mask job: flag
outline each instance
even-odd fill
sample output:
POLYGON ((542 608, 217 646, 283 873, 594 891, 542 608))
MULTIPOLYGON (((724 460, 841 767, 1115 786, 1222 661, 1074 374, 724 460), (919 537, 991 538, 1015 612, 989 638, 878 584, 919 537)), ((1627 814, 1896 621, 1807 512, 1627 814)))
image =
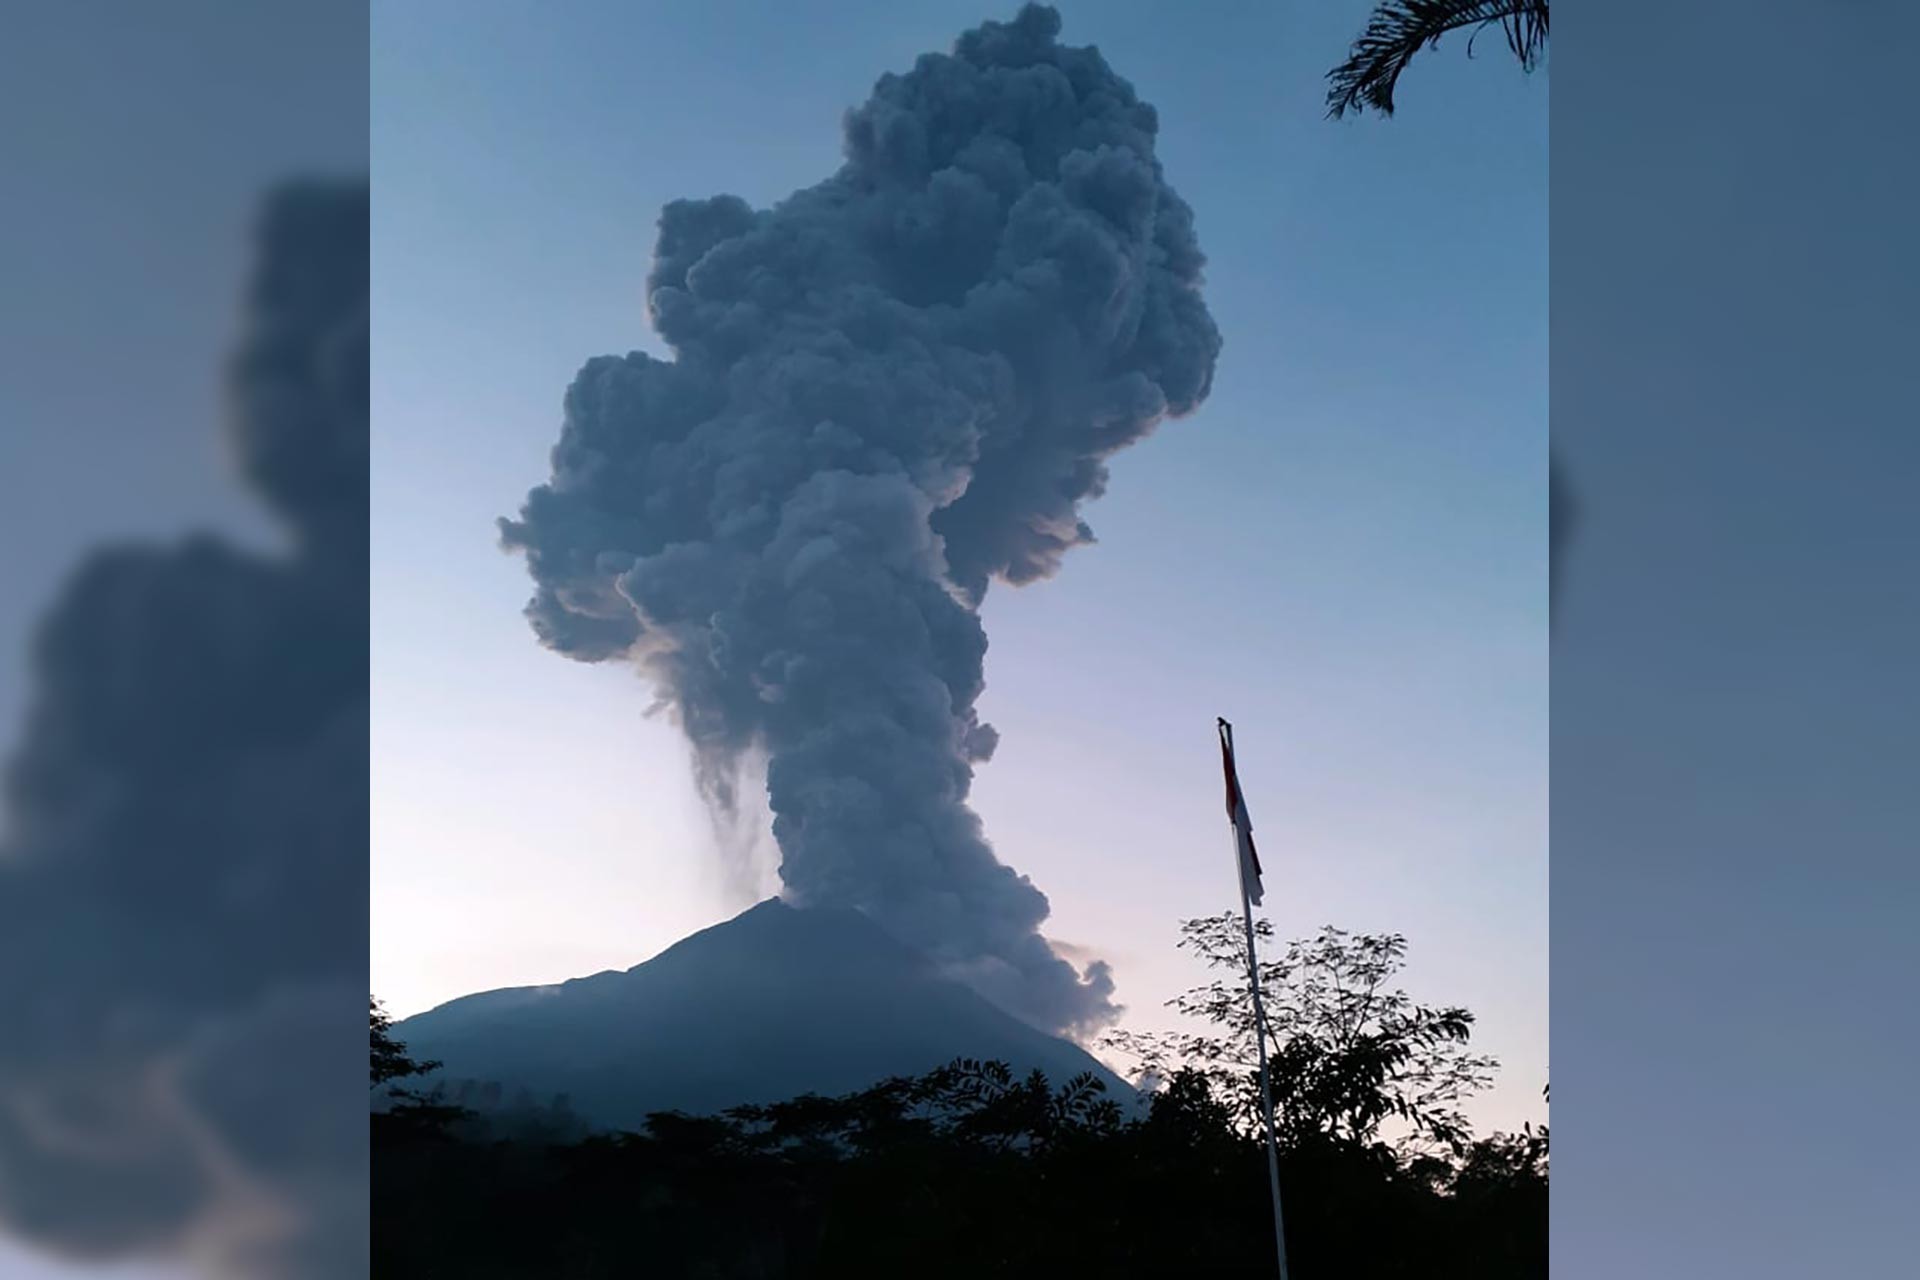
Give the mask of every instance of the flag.
POLYGON ((1231 726, 1221 718, 1219 728, 1225 780, 1227 813, 1235 834, 1235 843, 1244 896, 1256 907, 1262 903, 1262 870, 1256 853, 1250 816, 1238 780, 1232 744, 1231 726))

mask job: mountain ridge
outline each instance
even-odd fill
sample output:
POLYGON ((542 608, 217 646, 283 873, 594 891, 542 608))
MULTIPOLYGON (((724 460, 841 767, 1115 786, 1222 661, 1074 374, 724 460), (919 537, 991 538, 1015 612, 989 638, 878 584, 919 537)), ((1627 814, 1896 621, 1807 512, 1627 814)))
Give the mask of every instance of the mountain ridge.
POLYGON ((891 1076, 920 1074, 960 1057, 1006 1060, 1019 1074, 1038 1067, 1056 1084, 1089 1070, 1125 1105, 1133 1091, 1082 1047, 1032 1027, 1000 1009, 852 908, 795 908, 775 898, 678 941, 644 962, 544 986, 503 988, 462 996, 395 1024, 394 1033, 416 1058, 441 1060, 440 1079, 481 1079, 542 1096, 567 1095, 575 1113, 602 1128, 637 1129, 653 1111, 713 1112, 735 1105, 852 1092, 891 1076))

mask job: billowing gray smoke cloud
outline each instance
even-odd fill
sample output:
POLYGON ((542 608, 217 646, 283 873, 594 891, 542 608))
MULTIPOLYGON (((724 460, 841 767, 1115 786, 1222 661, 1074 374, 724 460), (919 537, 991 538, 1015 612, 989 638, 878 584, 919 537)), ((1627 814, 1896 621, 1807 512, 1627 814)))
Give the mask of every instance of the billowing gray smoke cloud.
POLYGON ((711 798, 724 807, 742 753, 762 748, 787 899, 857 907, 934 954, 1005 1007, 1048 1029, 1085 1029, 1112 1017, 1111 979, 1100 963, 1079 974, 1036 931, 1049 912, 1043 893, 996 859, 967 800, 974 766, 990 757, 997 735, 977 717, 986 639, 976 611, 992 579, 1023 584, 1052 574, 1068 550, 1093 538, 1078 509, 1105 488, 1105 459, 1206 397, 1221 340, 1200 294, 1202 264, 1189 208, 1166 183, 1154 153, 1157 116, 1093 49, 1059 45, 1056 12, 1030 5, 1011 23, 987 23, 903 75, 887 75, 845 122, 845 166, 766 211, 729 196, 671 203, 662 214, 648 297, 653 324, 676 358, 664 362, 640 353, 590 360, 569 390, 550 482, 532 491, 518 521, 502 521, 505 544, 524 550, 538 587, 528 615, 544 643, 579 660, 634 659, 679 715, 711 798))
POLYGON ((268 201, 234 375, 234 442, 242 470, 290 534, 286 555, 258 555, 209 536, 98 549, 78 567, 38 631, 30 711, 5 777, 6 825, 0 845, 0 1228, 81 1257, 151 1252, 186 1254, 222 1274, 313 1279, 365 1273, 367 1242, 365 1082, 367 663, 368 190, 364 182, 291 184, 268 201))

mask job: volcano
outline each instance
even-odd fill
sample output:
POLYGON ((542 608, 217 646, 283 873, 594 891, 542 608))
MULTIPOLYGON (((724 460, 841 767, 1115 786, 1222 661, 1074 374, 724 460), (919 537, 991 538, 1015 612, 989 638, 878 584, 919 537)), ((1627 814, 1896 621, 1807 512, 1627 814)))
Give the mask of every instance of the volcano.
POLYGON ((1134 1091, 1079 1046, 1023 1023, 951 977, 854 909, 798 909, 772 898, 721 924, 693 934, 640 965, 545 986, 501 989, 459 998, 398 1023, 393 1031, 416 1059, 440 1059, 442 1078, 489 1081, 544 1097, 567 1094, 573 1112, 598 1128, 638 1130, 652 1111, 710 1113, 738 1104, 774 1102, 808 1093, 835 1095, 859 1090, 890 1076, 921 1074, 960 1057, 1005 1060, 1019 1075, 1037 1067, 1056 1085, 1091 1071, 1124 1106, 1134 1091))

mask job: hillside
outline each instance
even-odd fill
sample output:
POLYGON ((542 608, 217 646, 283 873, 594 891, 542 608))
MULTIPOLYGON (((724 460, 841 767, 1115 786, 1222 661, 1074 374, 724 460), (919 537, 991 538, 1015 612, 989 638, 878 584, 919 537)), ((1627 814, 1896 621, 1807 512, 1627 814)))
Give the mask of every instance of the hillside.
POLYGON ((539 1098, 566 1093, 576 1114, 603 1127, 638 1128, 653 1111, 710 1112, 741 1103, 776 1101, 805 1093, 836 1094, 857 1090, 888 1076, 922 1073, 957 1057, 1006 1060, 1020 1072, 1038 1066, 1056 1083, 1093 1070, 1123 1102, 1132 1091, 1080 1047, 1021 1023, 962 984, 937 974, 931 963, 854 910, 792 908, 772 898, 721 924, 692 935, 640 965, 547 986, 503 989, 460 998, 398 1023, 394 1031, 416 1058, 440 1059, 444 1078, 496 1081, 510 1092, 524 1086, 539 1098))

